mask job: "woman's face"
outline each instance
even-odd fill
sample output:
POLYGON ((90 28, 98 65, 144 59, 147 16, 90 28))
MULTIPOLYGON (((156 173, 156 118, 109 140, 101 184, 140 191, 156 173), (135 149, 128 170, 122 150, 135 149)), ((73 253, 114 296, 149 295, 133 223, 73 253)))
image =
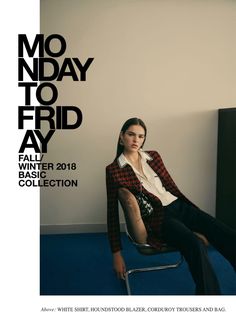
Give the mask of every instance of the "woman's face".
POLYGON ((124 147, 124 152, 137 152, 142 146, 145 139, 145 131, 143 127, 139 125, 131 125, 123 134, 123 131, 120 135, 121 141, 123 143, 124 147))

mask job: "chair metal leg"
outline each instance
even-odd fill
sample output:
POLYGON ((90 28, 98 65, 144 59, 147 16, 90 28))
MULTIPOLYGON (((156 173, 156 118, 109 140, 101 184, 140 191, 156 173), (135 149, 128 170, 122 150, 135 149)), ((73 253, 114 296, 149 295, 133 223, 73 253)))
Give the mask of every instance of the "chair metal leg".
POLYGON ((129 281, 129 275, 133 274, 134 273, 146 272, 151 271, 156 271, 166 269, 173 269, 178 267, 183 261, 183 257, 181 254, 181 257, 178 262, 174 263, 175 264, 170 264, 162 265, 151 267, 137 268, 131 269, 126 271, 125 276, 125 281, 127 292, 128 295, 132 295, 129 281))

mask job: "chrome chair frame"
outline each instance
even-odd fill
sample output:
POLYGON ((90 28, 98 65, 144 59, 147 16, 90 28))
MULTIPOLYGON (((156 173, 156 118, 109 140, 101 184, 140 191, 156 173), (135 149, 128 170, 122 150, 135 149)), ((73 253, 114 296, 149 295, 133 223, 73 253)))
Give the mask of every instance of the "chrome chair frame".
MULTIPOLYGON (((167 269, 173 269, 179 267, 182 262, 183 262, 183 257, 181 253, 179 260, 177 262, 169 264, 166 264, 150 267, 135 268, 127 270, 125 274, 125 281, 127 292, 128 295, 132 295, 131 293, 131 289, 130 285, 129 276, 134 273, 140 273, 144 272, 157 271, 167 269)), ((128 237, 136 248, 139 253, 143 255, 155 255, 164 253, 177 251, 176 249, 170 248, 166 246, 162 251, 160 251, 154 248, 148 244, 146 243, 137 243, 133 240, 128 231, 126 225, 126 233, 128 237)))

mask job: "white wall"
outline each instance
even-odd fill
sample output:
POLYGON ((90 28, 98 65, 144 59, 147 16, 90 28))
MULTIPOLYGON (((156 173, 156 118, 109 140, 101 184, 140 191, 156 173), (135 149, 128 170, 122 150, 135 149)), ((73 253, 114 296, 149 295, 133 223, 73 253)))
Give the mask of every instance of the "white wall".
POLYGON ((49 146, 48 161, 74 161, 79 163, 78 177, 81 185, 76 189, 41 189, 41 225, 106 224, 105 166, 114 159, 117 139, 121 126, 126 119, 135 116, 142 118, 148 126, 148 136, 145 148, 159 150, 167 167, 182 191, 199 206, 214 215, 215 207, 217 131, 217 108, 235 106, 236 45, 235 41, 236 19, 236 1, 224 0, 155 0, 41 0, 41 32, 46 34, 57 33, 62 34, 67 41, 66 57, 79 57, 83 62, 89 57, 95 58, 88 72, 87 82, 74 82, 69 79, 57 84, 60 96, 58 102, 79 106, 83 112, 84 120, 79 130, 56 132, 49 146))

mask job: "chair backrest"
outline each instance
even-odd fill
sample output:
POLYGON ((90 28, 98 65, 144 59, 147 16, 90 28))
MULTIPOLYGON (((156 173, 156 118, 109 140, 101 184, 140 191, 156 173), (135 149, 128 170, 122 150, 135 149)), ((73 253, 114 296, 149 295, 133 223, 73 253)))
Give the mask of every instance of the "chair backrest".
POLYGON ((128 189, 122 188, 119 191, 119 200, 123 210, 125 218, 126 224, 125 229, 126 227, 126 233, 128 237, 133 244, 141 254, 146 255, 150 255, 158 253, 159 251, 151 246, 147 242, 147 232, 141 216, 139 206, 135 197, 128 189))
POLYGON ((137 243, 143 243, 145 244, 147 240, 147 232, 144 224, 142 219, 138 203, 135 197, 128 189, 124 188, 120 188, 118 191, 118 195, 119 201, 123 210, 125 218, 127 229, 132 240, 136 242, 137 243))

